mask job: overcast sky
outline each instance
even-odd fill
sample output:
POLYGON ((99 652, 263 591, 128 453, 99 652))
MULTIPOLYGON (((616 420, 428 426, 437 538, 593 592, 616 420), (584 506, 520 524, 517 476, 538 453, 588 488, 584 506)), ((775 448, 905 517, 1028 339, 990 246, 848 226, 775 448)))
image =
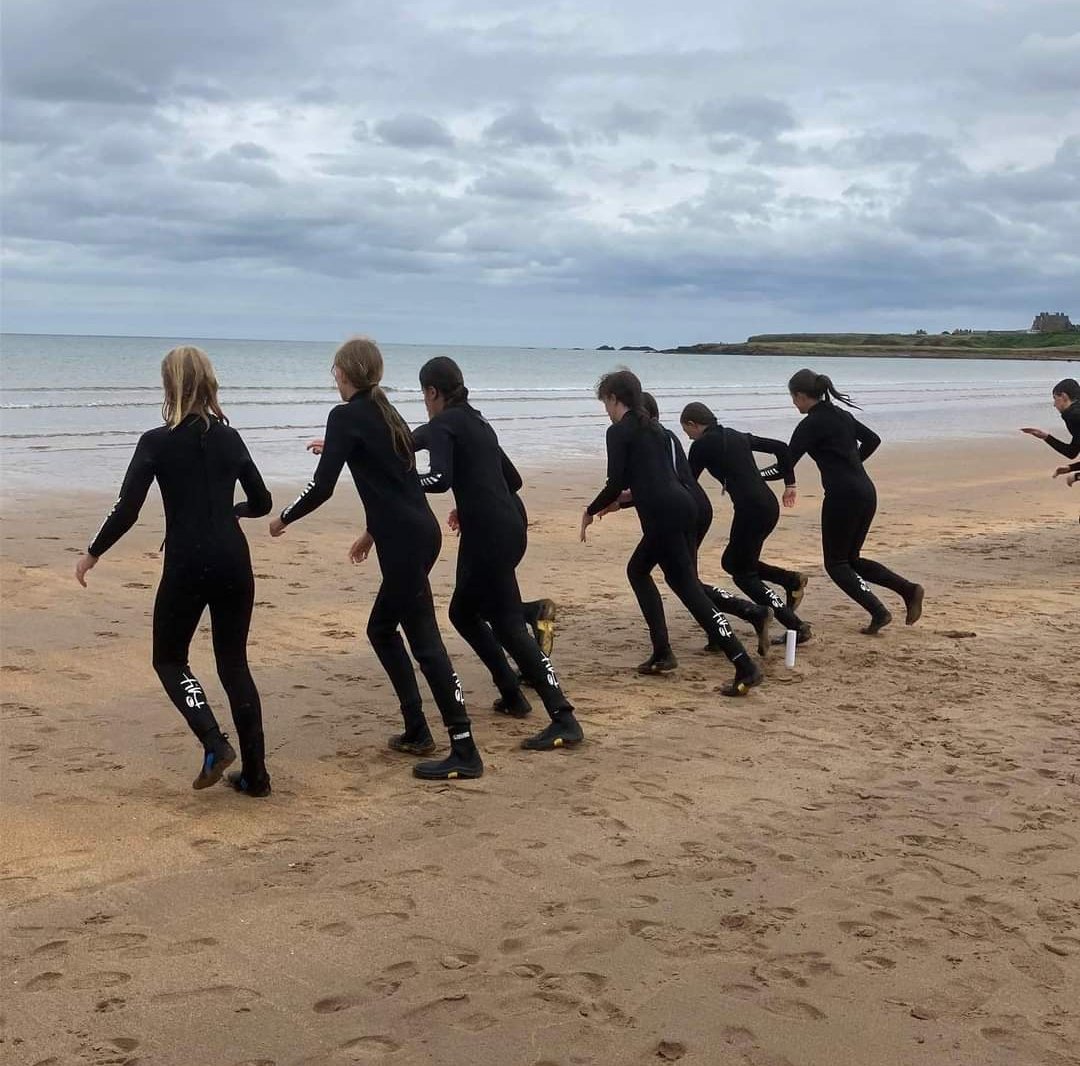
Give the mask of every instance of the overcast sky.
POLYGON ((4 328, 15 331, 334 339, 358 330, 399 342, 583 345, 739 340, 751 333, 781 330, 1027 328, 1035 311, 1064 309, 1080 319, 1080 4, 1075 0, 909 0, 889 7, 860 0, 579 0, 563 3, 472 0, 6 0, 4 19, 4 328))

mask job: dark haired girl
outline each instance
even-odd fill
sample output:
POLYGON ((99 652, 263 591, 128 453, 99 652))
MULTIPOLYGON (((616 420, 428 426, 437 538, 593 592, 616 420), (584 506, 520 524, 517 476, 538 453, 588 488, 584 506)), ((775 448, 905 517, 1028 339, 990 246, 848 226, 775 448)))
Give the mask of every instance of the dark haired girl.
MULTIPOLYGON (((763 678, 760 671, 731 630, 726 618, 706 596, 696 572, 696 508, 689 490, 679 482, 672 461, 668 436, 645 408, 639 379, 627 369, 604 375, 597 387, 597 394, 612 422, 606 433, 607 483, 582 515, 581 538, 584 542, 588 526, 629 488, 642 526, 644 545, 659 564, 669 586, 706 633, 711 644, 724 652, 737 670, 734 679, 720 690, 726 696, 743 696, 763 678)), ((674 658, 669 647, 656 656, 658 666, 665 655, 674 669, 674 658)))
POLYGON ((810 627, 794 613, 807 583, 802 574, 763 563, 760 558, 765 541, 775 528, 779 519, 779 505, 774 494, 767 486, 754 458, 754 452, 770 453, 775 457, 777 471, 788 486, 795 486, 794 474, 790 464, 788 446, 782 442, 745 433, 720 425, 712 411, 703 403, 691 403, 683 409, 680 419, 683 429, 692 440, 688 460, 693 477, 698 480, 705 469, 718 480, 731 500, 733 512, 728 544, 721 559, 721 565, 732 577, 736 585, 757 604, 770 608, 786 629, 796 631, 800 644, 811 637, 810 627), (781 585, 787 592, 787 603, 766 585, 766 581, 781 585))
POLYGON ((520 717, 530 712, 516 673, 506 661, 504 647, 541 698, 552 721, 543 731, 521 743, 525 749, 545 750, 574 745, 583 740, 583 732, 545 654, 527 630, 515 569, 525 554, 527 522, 517 492, 522 486, 522 479, 500 446, 494 429, 470 403, 460 367, 450 358, 438 357, 425 362, 418 375, 430 421, 413 433, 416 448, 429 450, 430 472, 420 479, 425 493, 454 491, 460 536, 455 589, 449 608, 451 621, 488 669, 501 696, 493 704, 496 711, 520 717))
POLYGON ((343 402, 329 414, 324 440, 314 449, 322 453, 315 474, 305 491, 271 525, 271 535, 282 536, 287 526, 315 510, 332 495, 343 466, 348 465, 366 512, 368 530, 350 549, 352 562, 363 562, 374 545, 383 577, 367 626, 367 635, 398 696, 406 731, 389 738, 391 749, 420 756, 435 751, 412 665, 399 632, 401 627, 430 687, 450 737, 451 753, 445 760, 416 763, 413 775, 427 779, 477 778, 484 772, 481 757, 474 742, 462 692, 438 629, 428 576, 441 548, 440 529, 419 485, 410 430, 379 387, 383 372, 382 355, 373 341, 358 337, 345 343, 334 356, 333 373, 343 402))
MULTIPOLYGON (((877 509, 876 489, 862 464, 880 445, 880 437, 836 404, 856 407, 850 397, 837 391, 829 377, 804 368, 793 375, 788 384, 794 406, 805 416, 792 435, 790 446, 790 469, 809 453, 820 469, 824 494, 821 518, 824 565, 831 579, 849 596, 869 612, 870 621, 861 632, 874 635, 893 620, 891 614, 869 588, 868 582, 890 589, 902 597, 906 606, 906 624, 914 624, 921 616, 924 588, 902 577, 881 564, 861 557, 861 550, 877 509)), ((792 505, 795 499, 795 484, 790 482, 785 492, 785 503, 792 505)))
MULTIPOLYGON (((671 648, 662 599, 651 573, 658 564, 651 543, 643 537, 628 560, 626 571, 628 579, 648 628, 653 651, 649 659, 639 665, 638 672, 645 674, 667 673, 678 665, 671 648)), ((692 474, 684 449, 675 434, 659 422, 659 409, 655 399, 649 392, 642 392, 643 405, 650 418, 660 424, 667 437, 673 465, 678 479, 690 493, 694 501, 696 514, 695 531, 696 547, 700 547, 712 523, 713 511, 710 499, 692 474)), ((770 618, 769 609, 734 596, 725 590, 702 581, 702 589, 715 606, 723 613, 733 615, 751 623, 757 632, 759 653, 765 655, 768 649, 768 627, 770 618)), ((632 495, 627 491, 608 510, 634 506, 632 495)), ((710 643, 705 650, 720 650, 710 643)))

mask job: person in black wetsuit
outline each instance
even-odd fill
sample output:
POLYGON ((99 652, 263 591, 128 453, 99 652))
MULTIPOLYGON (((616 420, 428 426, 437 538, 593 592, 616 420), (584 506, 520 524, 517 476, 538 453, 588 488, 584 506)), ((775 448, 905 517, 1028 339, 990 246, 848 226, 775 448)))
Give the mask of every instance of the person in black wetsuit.
POLYGON ((1063 379, 1052 388, 1052 402, 1062 417, 1070 436, 1069 442, 1062 441, 1040 429, 1025 426, 1021 431, 1044 441, 1056 451, 1070 459, 1076 459, 1080 454, 1080 383, 1071 379, 1063 379))
POLYGON ((541 732, 521 742, 524 749, 543 750, 575 745, 583 739, 582 730, 547 658, 527 630, 515 569, 525 554, 527 525, 524 506, 517 494, 523 482, 501 447, 493 428, 470 403, 460 368, 450 358, 438 357, 427 361, 418 373, 430 421, 414 431, 415 447, 429 451, 430 471, 419 480, 426 493, 454 492, 460 536, 455 587, 449 610, 451 622, 486 665, 500 694, 494 705, 494 710, 521 718, 531 709, 502 650, 506 650, 543 701, 552 722, 541 732))
MULTIPOLYGON (((762 679, 762 673, 735 636, 722 612, 718 610, 703 590, 696 571, 697 533, 697 510, 690 492, 678 479, 672 459, 669 437, 644 408, 640 380, 627 369, 606 374, 597 385, 597 394, 612 422, 606 434, 607 464, 607 484, 583 512, 580 535, 584 543, 588 526, 629 488, 641 524, 646 547, 658 561, 668 585, 706 633, 710 642, 725 653, 736 669, 735 677, 720 690, 726 696, 743 696, 762 679)), ((669 647, 661 654, 672 655, 669 647)))
POLYGON ((772 608, 773 614, 786 629, 796 631, 799 644, 811 638, 811 628, 795 614, 807 582, 804 575, 762 562, 760 556, 765 542, 779 521, 779 505, 774 494, 768 487, 754 458, 754 452, 772 454, 776 460, 775 467, 787 486, 796 485, 787 445, 780 441, 739 432, 719 424, 711 410, 703 403, 691 403, 685 407, 680 417, 682 427, 692 442, 689 453, 689 467, 696 480, 705 469, 718 480, 731 500, 733 511, 729 540, 720 563, 732 577, 736 585, 757 604, 772 608), (766 585, 766 581, 780 585, 787 592, 786 603, 766 585))
MULTIPOLYGON (((874 635, 893 620, 891 614, 869 588, 868 582, 886 587, 902 596, 906 606, 906 625, 914 624, 921 616, 924 591, 922 586, 906 579, 878 563, 863 557, 860 553, 876 512, 876 489, 862 464, 880 445, 880 437, 832 401, 855 407, 849 396, 838 392, 829 377, 804 368, 793 375, 788 384, 794 405, 805 416, 791 437, 789 458, 791 471, 805 454, 810 454, 820 469, 824 494, 821 516, 822 542, 825 569, 834 582, 851 598, 870 613, 870 621, 861 632, 874 635)), ((786 487, 784 504, 791 506, 795 503, 796 489, 792 482, 786 487)))
MULTIPOLYGON (((651 573, 659 565, 651 542, 643 537, 628 561, 626 570, 628 579, 648 628, 653 649, 652 655, 637 668, 640 674, 665 674, 676 668, 677 661, 671 649, 662 598, 651 573)), ((699 548, 711 525, 713 517, 711 501, 691 472, 684 449, 674 433, 659 423, 659 408, 651 392, 642 392, 642 403, 648 415, 661 426, 668 437, 672 463, 678 479, 692 495, 696 510, 696 541, 699 548)), ((717 608, 751 623, 757 633, 759 654, 765 655, 769 645, 768 635, 769 609, 734 596, 725 590, 702 581, 702 589, 717 608)), ((603 513, 633 506, 632 495, 627 491, 603 513)), ((710 642, 706 647, 706 651, 721 651, 720 647, 710 642)))
POLYGON ((248 545, 237 519, 268 514, 273 501, 240 435, 228 425, 217 400, 217 381, 207 355, 198 348, 183 345, 167 353, 162 364, 165 424, 142 435, 128 468, 118 500, 76 567, 76 578, 85 588, 87 571, 135 524, 152 482, 159 482, 166 522, 163 568, 153 613, 153 665, 162 686, 204 748, 202 767, 192 786, 199 790, 216 783, 237 755, 221 729, 188 660, 190 644, 205 608, 209 607, 217 671, 228 698, 240 748, 242 770, 229 776, 235 788, 257 798, 269 795, 271 788, 266 766, 260 697, 247 664, 247 641, 254 600, 254 581, 248 545), (246 493, 245 502, 233 503, 237 481, 246 493))
POLYGON ((350 549, 350 559, 361 563, 374 545, 383 579, 370 613, 367 635, 398 696, 405 726, 404 733, 389 738, 390 749, 420 756, 432 752, 435 747, 423 710, 415 673, 398 628, 404 631, 413 654, 427 680, 450 737, 451 751, 446 759, 414 764, 413 775, 427 779, 477 778, 483 774, 483 762, 475 744, 460 685, 439 633, 428 576, 441 550, 441 531, 421 489, 415 465, 412 439, 407 426, 379 386, 383 373, 383 358, 376 344, 367 338, 351 338, 335 354, 333 372, 343 402, 330 412, 317 468, 306 490, 271 523, 271 535, 282 536, 288 525, 311 513, 331 497, 343 467, 347 464, 365 508, 367 530, 350 549))

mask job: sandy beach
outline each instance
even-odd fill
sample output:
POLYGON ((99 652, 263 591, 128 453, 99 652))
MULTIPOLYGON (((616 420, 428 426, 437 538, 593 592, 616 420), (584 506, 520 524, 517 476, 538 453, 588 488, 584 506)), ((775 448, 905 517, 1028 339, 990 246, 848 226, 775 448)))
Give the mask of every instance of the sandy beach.
MULTIPOLYGON (((456 545, 449 535, 432 579, 448 646, 465 687, 488 772, 479 782, 425 787, 384 743, 399 721, 393 694, 363 636, 378 569, 349 566, 344 554, 361 520, 358 500, 346 480, 325 509, 271 542, 264 521, 246 524, 259 578, 251 657, 264 702, 274 797, 255 802, 223 788, 192 792, 198 750, 150 669, 150 616, 163 526, 155 490, 138 525, 78 587, 71 567, 112 501, 98 493, 9 498, 2 526, 3 658, 3 1059, 18 1066, 255 1066, 638 1066, 679 1061, 684 1066, 1066 1066, 1080 1062, 1080 695, 1075 672, 1080 630, 1080 490, 1049 478, 1058 457, 1038 442, 1008 439, 978 445, 886 445, 870 464, 882 502, 866 551, 925 584, 928 608, 919 626, 860 637, 862 614, 823 576, 817 532, 820 492, 811 463, 803 463, 799 508, 784 515, 765 556, 812 575, 802 612, 818 634, 791 671, 774 650, 765 685, 743 701, 718 697, 729 666, 700 652, 702 634, 664 591, 680 670, 659 680, 634 675, 648 642, 622 568, 639 531, 633 514, 606 518, 578 545, 577 517, 602 480, 602 464, 526 468, 531 548, 520 573, 525 596, 552 595, 562 608, 554 660, 589 738, 577 751, 530 755, 517 746, 538 721, 495 720, 490 682, 445 619, 456 545)), ((729 505, 710 484, 718 517, 703 554, 702 576, 718 580, 729 505)), ((228 718, 204 628, 191 657, 223 721, 228 718)), ((271 485, 280 507, 296 486, 271 485)))

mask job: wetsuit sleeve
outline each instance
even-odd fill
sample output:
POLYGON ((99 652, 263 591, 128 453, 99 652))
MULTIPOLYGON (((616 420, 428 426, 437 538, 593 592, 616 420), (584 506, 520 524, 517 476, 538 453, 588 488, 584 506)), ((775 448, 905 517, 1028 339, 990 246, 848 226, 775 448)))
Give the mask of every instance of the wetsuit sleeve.
POLYGON ((90 556, 99 557, 119 540, 135 524, 155 475, 154 451, 149 434, 145 434, 139 441, 124 478, 118 498, 88 549, 90 556))
POLYGON ((1067 428, 1071 434, 1071 442, 1064 442, 1052 436, 1047 436, 1046 443, 1060 453, 1068 458, 1073 459, 1080 455, 1080 412, 1074 415, 1071 407, 1063 416, 1067 428))
POLYGON ((419 450, 427 450, 429 454, 429 472, 419 477, 420 483, 425 493, 445 493, 453 487, 454 464, 454 438, 446 419, 440 418, 420 428, 414 436, 415 447, 419 450))
POLYGON ((500 446, 500 459, 503 476, 509 490, 513 493, 518 493, 523 486, 523 481, 515 466, 500 446))
POLYGON ((619 425, 614 425, 608 428, 606 437, 607 453, 607 482, 602 490, 587 508, 589 514, 594 515, 616 501, 623 490, 629 487, 628 440, 624 432, 620 432, 619 425))
POLYGON ((783 442, 772 438, 763 438, 748 434, 751 451, 775 455, 777 462, 762 471, 762 477, 768 480, 778 480, 782 478, 786 486, 795 485, 795 479, 793 465, 791 461, 789 446, 783 442))
POLYGON ((238 475, 238 479, 245 493, 246 499, 234 506, 234 513, 237 518, 257 518, 265 516, 272 508, 272 496, 266 487, 261 475, 245 446, 241 443, 243 454, 242 464, 238 475))
POLYGON ((706 466, 703 450, 699 445, 699 441, 694 441, 690 447, 688 457, 688 462, 691 473, 695 480, 700 480, 700 476, 706 466))
POLYGON ((348 414, 346 406, 342 405, 333 409, 328 418, 321 457, 312 479, 296 500, 281 512, 280 519, 287 526, 314 511, 332 496, 342 469, 349 456, 352 444, 346 421, 348 414))
MULTIPOLYGON (((808 451, 813 441, 813 430, 806 417, 794 429, 788 448, 788 456, 791 470, 793 475, 795 466, 808 451)), ((781 473, 777 465, 762 472, 762 476, 767 480, 780 480, 781 473)))
POLYGON ((859 444, 859 459, 864 462, 875 452, 881 443, 881 439, 878 435, 856 419, 852 418, 853 427, 859 444))

